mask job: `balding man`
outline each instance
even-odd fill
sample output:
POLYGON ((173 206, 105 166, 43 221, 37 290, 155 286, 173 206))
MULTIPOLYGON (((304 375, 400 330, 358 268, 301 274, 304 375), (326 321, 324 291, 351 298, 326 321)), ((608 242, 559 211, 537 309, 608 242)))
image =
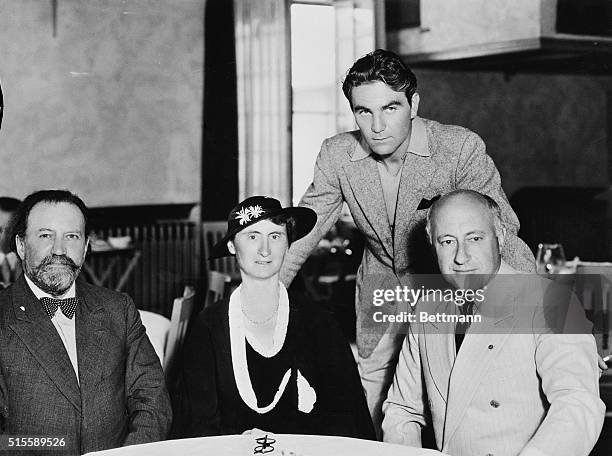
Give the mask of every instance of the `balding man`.
POLYGON ((560 305, 562 300, 572 296, 549 281, 534 275, 520 275, 501 259, 500 252, 506 237, 498 205, 490 198, 474 191, 458 190, 444 196, 432 206, 428 215, 427 232, 435 251, 443 278, 450 286, 451 300, 433 291, 417 305, 417 323, 412 325, 403 345, 393 383, 384 406, 383 436, 385 441, 415 446, 421 446, 421 430, 430 418, 438 449, 454 456, 493 455, 587 455, 594 445, 602 428, 605 409, 598 392, 598 365, 595 341, 586 324, 576 330, 575 326, 585 323, 583 313, 569 314, 576 307, 560 305), (569 326, 574 326, 571 334, 560 330, 569 326))

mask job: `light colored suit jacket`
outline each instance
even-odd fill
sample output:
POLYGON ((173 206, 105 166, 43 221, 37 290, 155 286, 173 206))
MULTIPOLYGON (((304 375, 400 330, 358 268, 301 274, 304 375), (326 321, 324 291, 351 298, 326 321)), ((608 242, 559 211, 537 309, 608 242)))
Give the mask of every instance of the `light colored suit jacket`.
MULTIPOLYGON (((413 324, 402 348, 392 387, 384 404, 383 437, 385 441, 414 446, 421 446, 421 430, 431 419, 438 449, 453 456, 467 456, 491 454, 498 456, 522 455, 587 456, 597 440, 604 420, 605 406, 599 397, 597 351, 592 334, 562 334, 539 330, 527 331, 520 325, 526 321, 544 321, 537 315, 543 308, 544 295, 557 285, 548 282, 538 287, 518 286, 524 282, 519 278, 514 283, 506 282, 504 293, 487 293, 483 307, 495 302, 496 312, 483 312, 482 323, 472 323, 457 355, 455 350, 454 323, 425 323, 413 324), (534 315, 519 322, 519 314, 525 310, 534 315)), ((444 303, 420 302, 416 312, 426 309, 431 313, 455 314, 457 306, 452 302, 444 303)), ((504 264, 500 274, 516 272, 504 264)))
POLYGON ((301 200, 300 205, 315 210, 318 216, 317 224, 309 235, 293 243, 286 256, 281 273, 281 280, 288 285, 317 244, 338 219, 343 202, 347 203, 357 227, 365 237, 366 246, 357 277, 357 343, 360 356, 368 358, 386 329, 384 325, 371 326, 372 314, 376 309, 372 304, 372 290, 394 288, 398 285, 417 287, 411 273, 432 273, 431 264, 419 264, 431 255, 424 228, 427 209, 418 209, 421 200, 427 200, 455 189, 472 189, 491 196, 501 207, 503 220, 508 232, 503 254, 507 261, 519 270, 534 271, 534 258, 528 247, 517 237, 519 223, 501 187, 500 176, 492 160, 485 152, 485 144, 479 136, 466 128, 442 124, 429 120, 416 118, 424 123, 428 141, 429 157, 408 153, 402 172, 397 202, 394 234, 390 228, 376 161, 370 156, 358 159, 368 153, 358 131, 339 134, 324 141, 317 159, 312 183, 301 200))
POLYGON ((14 285, 0 292, 0 433, 15 435, 64 436, 68 454, 78 454, 126 445, 162 440, 166 437, 171 421, 171 409, 160 363, 148 339, 132 300, 126 295, 77 280, 76 295, 81 298, 75 317, 79 382, 64 346, 53 324, 21 275, 14 285))

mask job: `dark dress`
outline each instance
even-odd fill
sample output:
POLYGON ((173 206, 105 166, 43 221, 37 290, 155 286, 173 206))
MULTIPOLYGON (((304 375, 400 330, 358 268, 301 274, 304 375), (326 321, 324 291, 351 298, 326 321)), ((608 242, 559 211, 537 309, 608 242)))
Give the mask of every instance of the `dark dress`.
POLYGON ((181 376, 181 411, 177 410, 181 429, 175 436, 190 437, 229 434, 238 434, 253 428, 279 433, 333 435, 373 439, 374 433, 357 369, 349 347, 330 315, 298 295, 289 292, 289 321, 284 345, 275 356, 268 358, 258 354, 245 339, 249 375, 259 408, 270 404, 286 371, 291 368, 290 381, 276 406, 266 413, 258 413, 247 406, 239 394, 234 375, 231 356, 228 311, 229 297, 203 310, 193 323, 185 340, 183 366, 181 376), (297 377, 298 369, 316 393, 316 401, 310 413, 298 411, 297 377))

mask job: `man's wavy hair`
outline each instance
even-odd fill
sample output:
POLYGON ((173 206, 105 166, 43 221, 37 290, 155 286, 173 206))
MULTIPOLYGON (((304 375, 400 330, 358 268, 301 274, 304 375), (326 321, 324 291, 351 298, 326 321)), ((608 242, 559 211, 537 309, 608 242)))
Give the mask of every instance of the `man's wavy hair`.
POLYGON ((413 72, 403 63, 398 55, 390 51, 382 49, 378 49, 357 60, 349 70, 343 82, 342 87, 345 96, 348 100, 352 107, 351 93, 353 88, 368 83, 377 81, 381 81, 395 91, 400 92, 404 92, 410 105, 412 98, 417 89, 417 79, 413 72))
POLYGON ((39 203, 49 203, 53 204, 66 203, 76 206, 81 212, 84 218, 85 228, 84 236, 89 233, 88 216, 88 210, 81 198, 67 190, 41 190, 28 195, 18 207, 12 219, 12 224, 10 233, 11 237, 10 245, 15 252, 16 246, 15 237, 18 236, 23 240, 27 229, 27 221, 32 208, 39 203))

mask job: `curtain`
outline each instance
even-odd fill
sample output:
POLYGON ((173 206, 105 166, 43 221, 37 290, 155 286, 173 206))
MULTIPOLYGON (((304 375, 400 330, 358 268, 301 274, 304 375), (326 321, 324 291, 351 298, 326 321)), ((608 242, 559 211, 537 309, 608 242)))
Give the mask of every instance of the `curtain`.
POLYGON ((278 198, 284 205, 291 201, 291 96, 290 69, 289 0, 234 0, 235 20, 237 88, 238 99, 239 163, 239 195, 241 200, 251 195, 264 195, 278 198))

